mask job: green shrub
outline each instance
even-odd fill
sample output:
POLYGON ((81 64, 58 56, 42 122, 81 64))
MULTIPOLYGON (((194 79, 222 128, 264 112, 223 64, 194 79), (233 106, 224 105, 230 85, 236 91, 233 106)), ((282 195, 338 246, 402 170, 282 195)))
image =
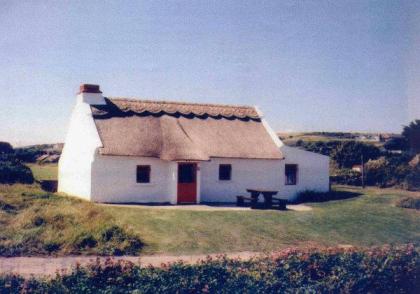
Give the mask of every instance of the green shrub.
POLYGON ((307 142, 300 140, 298 140, 295 145, 309 151, 326 155, 330 156, 337 163, 340 168, 350 168, 356 164, 360 164, 362 155, 363 155, 365 161, 371 159, 375 159, 381 154, 380 149, 373 145, 353 140, 349 141, 323 141, 307 142))
POLYGON ((416 197, 403 197, 397 201, 396 206, 404 208, 408 208, 420 210, 420 198, 416 197))
POLYGON ((408 147, 408 143, 406 139, 405 138, 401 138, 398 137, 394 138, 393 138, 388 141, 384 143, 383 147, 387 150, 406 150, 408 147))
MULTIPOLYGON (((359 187, 362 183, 361 178, 361 173, 349 169, 356 164, 361 164, 362 154, 365 165, 365 185, 384 187, 390 187, 395 186, 406 189, 416 191, 420 191, 420 167, 412 167, 408 164, 413 155, 409 152, 404 152, 401 154, 396 154, 386 151, 382 151, 374 145, 353 140, 349 141, 322 141, 306 142, 302 140, 297 140, 295 146, 310 151, 330 156, 331 162, 334 166, 330 179, 333 184, 355 185, 359 187)), ((393 149, 389 145, 389 149, 393 149)))
POLYGON ((412 191, 420 191, 420 165, 418 165, 412 168, 412 169, 405 178, 403 184, 405 189, 412 191))
POLYGON ((355 141, 345 141, 340 145, 331 153, 331 157, 335 160, 340 168, 350 168, 356 164, 360 164, 362 156, 364 161, 371 159, 375 159, 379 157, 380 153, 380 149, 373 145, 359 142, 355 141))
POLYGON ((129 233, 119 226, 113 225, 103 229, 98 233, 93 234, 85 232, 78 235, 73 243, 75 253, 76 252, 92 249, 100 255, 114 255, 118 256, 123 255, 137 255, 144 245, 137 236, 129 233))
POLYGON ((84 232, 78 236, 77 237, 75 242, 74 243, 76 249, 81 250, 87 248, 92 248, 96 246, 98 242, 92 234, 84 232))
POLYGON ((36 162, 37 158, 45 153, 42 149, 37 146, 30 146, 32 147, 28 147, 16 148, 14 154, 17 159, 23 162, 32 163, 36 162))
POLYGON ((44 225, 46 221, 45 220, 44 218, 40 216, 36 216, 32 221, 32 225, 36 227, 38 227, 44 225))
POLYGON ((16 207, 10 204, 5 202, 0 199, 0 210, 2 210, 6 212, 14 212, 16 209, 16 207))
POLYGON ((399 155, 395 155, 389 154, 386 156, 381 157, 376 160, 371 160, 366 163, 365 168, 365 183, 368 185, 373 185, 381 187, 389 187, 396 186, 412 190, 420 189, 420 167, 412 167, 408 164, 412 157, 406 153, 399 155))
POLYGON ((414 120, 408 125, 403 128, 402 136, 404 137, 408 144, 408 146, 411 152, 416 153, 420 153, 420 119, 415 119, 417 120, 414 120))
POLYGON ((246 261, 221 257, 213 259, 209 258, 195 265, 181 263, 167 264, 160 267, 140 267, 129 262, 107 260, 103 263, 97 261, 85 267, 77 266, 72 273, 57 274, 53 279, 22 278, 16 275, 0 276, 0 292, 9 293, 23 292, 40 293, 194 293, 357 293, 414 293, 419 283, 420 267, 419 250, 410 245, 399 247, 386 247, 369 249, 333 249, 313 251, 309 250, 303 251, 291 250, 246 261))
POLYGON ((31 184, 35 181, 31 170, 26 166, 15 160, 8 158, 4 158, 3 155, 0 159, 0 183, 12 184, 17 183, 31 184))
POLYGON ((101 254, 106 255, 121 255, 125 254, 132 255, 136 255, 139 251, 144 245, 137 237, 129 233, 118 226, 114 225, 114 226, 104 228, 100 234, 100 240, 103 245, 101 247, 101 254))
POLYGON ((58 242, 53 241, 49 242, 46 242, 44 245, 44 249, 49 253, 51 253, 56 252, 60 250, 61 244, 58 242))
POLYGON ((122 228, 118 226, 115 225, 108 228, 103 229, 101 233, 101 237, 102 241, 107 242, 113 240, 117 241, 122 242, 126 239, 126 235, 122 228))
POLYGON ((360 186, 361 184, 361 175, 359 172, 351 170, 352 169, 338 169, 335 174, 330 176, 330 182, 333 184, 349 185, 360 186))
POLYGON ((333 152, 334 151, 342 144, 341 141, 324 141, 306 142, 302 140, 298 140, 295 145, 296 147, 300 147, 308 151, 330 156, 333 152))
POLYGON ((386 169, 387 161, 385 157, 381 157, 375 160, 369 160, 365 165, 365 176, 366 184, 371 185, 376 185, 380 187, 384 186, 385 182, 384 171, 385 167, 386 169))

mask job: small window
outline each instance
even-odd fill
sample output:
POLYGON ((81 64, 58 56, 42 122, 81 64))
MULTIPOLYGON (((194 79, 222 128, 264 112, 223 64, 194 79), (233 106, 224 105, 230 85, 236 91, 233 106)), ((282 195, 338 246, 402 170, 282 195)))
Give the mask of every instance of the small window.
POLYGON ((285 184, 288 185, 296 185, 297 183, 297 170, 298 166, 295 164, 286 164, 285 167, 285 184))
POLYGON ((231 180, 231 178, 232 166, 229 164, 222 164, 220 165, 219 166, 219 180, 223 181, 227 181, 231 180))
POLYGON ((150 175, 151 169, 150 165, 140 165, 138 166, 137 167, 137 183, 150 183, 150 175))

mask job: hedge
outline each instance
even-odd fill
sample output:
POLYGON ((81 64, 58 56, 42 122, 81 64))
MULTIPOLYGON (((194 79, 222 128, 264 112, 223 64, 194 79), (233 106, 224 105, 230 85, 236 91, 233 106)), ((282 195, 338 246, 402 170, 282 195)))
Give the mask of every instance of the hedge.
POLYGON ((346 249, 338 248, 312 251, 290 250, 264 257, 255 258, 247 261, 226 258, 222 256, 215 259, 210 258, 194 265, 190 265, 182 263, 164 264, 160 267, 141 267, 128 262, 108 260, 104 263, 97 262, 85 267, 77 266, 71 274, 58 274, 51 279, 24 278, 16 275, 0 276, 0 293, 16 293, 20 292, 41 293, 189 293, 383 293, 414 293, 419 285, 420 261, 418 248, 410 244, 398 247, 386 247, 367 249, 346 249))

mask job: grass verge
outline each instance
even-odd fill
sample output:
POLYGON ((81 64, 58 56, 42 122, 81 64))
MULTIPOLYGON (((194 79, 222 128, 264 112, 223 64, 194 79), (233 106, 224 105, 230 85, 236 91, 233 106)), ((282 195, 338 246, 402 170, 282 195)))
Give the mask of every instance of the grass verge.
POLYGON ((94 204, 71 197, 65 197, 41 191, 37 185, 0 185, 0 244, 0 256, 25 256, 54 254, 58 255, 79 254, 117 255, 128 254, 134 255, 139 253, 143 244, 137 235, 129 232, 122 226, 117 225, 113 216, 94 204))

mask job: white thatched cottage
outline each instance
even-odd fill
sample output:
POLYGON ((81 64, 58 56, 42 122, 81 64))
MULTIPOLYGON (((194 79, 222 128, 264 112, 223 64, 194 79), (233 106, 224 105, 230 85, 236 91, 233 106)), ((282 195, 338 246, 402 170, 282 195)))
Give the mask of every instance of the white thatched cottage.
POLYGON ((329 189, 328 157, 284 146, 264 119, 262 113, 255 107, 138 100, 103 97, 102 93, 97 85, 82 85, 73 111, 65 144, 59 163, 59 191, 97 202, 189 203, 212 202, 234 202, 237 195, 244 194, 247 188, 255 188, 277 190, 279 197, 288 198, 294 197, 298 191, 307 189, 325 191, 329 189))

